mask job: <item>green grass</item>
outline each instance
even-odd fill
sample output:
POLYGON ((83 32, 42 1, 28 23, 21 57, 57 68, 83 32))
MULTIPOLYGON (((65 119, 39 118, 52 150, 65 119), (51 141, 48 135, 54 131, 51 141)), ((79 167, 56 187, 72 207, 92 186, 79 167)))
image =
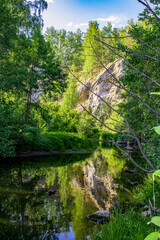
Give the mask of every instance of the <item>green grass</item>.
MULTIPOLYGON (((147 204, 148 206, 149 198, 151 201, 153 205, 153 183, 152 174, 148 174, 144 179, 143 184, 139 185, 134 189, 133 194, 133 198, 131 200, 131 204, 136 205, 143 205, 143 206, 147 204)), ((155 184, 154 182, 155 188, 154 186, 155 192, 155 196, 156 208, 160 208, 160 181, 158 177, 155 177, 155 184)))
POLYGON ((136 212, 132 209, 133 210, 128 211, 123 214, 122 211, 115 211, 111 216, 109 223, 105 224, 103 227, 102 231, 94 236, 94 240, 144 240, 144 239, 148 234, 152 232, 152 226, 146 224, 150 220, 148 219, 143 219, 140 213, 136 212))

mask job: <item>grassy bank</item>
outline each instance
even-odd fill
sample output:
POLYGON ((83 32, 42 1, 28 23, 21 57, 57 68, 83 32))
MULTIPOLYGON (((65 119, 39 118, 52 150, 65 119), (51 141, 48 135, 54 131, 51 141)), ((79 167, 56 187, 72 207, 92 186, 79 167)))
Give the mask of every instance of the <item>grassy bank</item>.
POLYGON ((92 238, 95 240, 144 240, 145 237, 151 232, 152 232, 152 226, 150 225, 146 225, 149 220, 149 218, 145 219, 142 217, 140 213, 135 211, 132 209, 130 210, 129 210, 124 213, 121 212, 123 211, 115 211, 111 216, 109 223, 105 224, 101 232, 102 233, 97 234, 92 238))
MULTIPOLYGON (((154 197, 155 199, 155 209, 156 215, 160 216, 159 212, 160 206, 160 182, 158 177, 154 177, 154 189, 153 186, 153 174, 148 174, 144 179, 143 183, 137 186, 133 191, 130 199, 129 200, 129 206, 133 208, 127 209, 127 208, 120 211, 116 210, 112 213, 109 223, 105 224, 102 229, 102 231, 94 236, 94 240, 144 240, 146 236, 152 232, 156 231, 155 227, 151 224, 147 224, 151 219, 149 213, 149 199, 154 207, 154 197)), ((155 214, 151 211, 152 218, 155 214)))

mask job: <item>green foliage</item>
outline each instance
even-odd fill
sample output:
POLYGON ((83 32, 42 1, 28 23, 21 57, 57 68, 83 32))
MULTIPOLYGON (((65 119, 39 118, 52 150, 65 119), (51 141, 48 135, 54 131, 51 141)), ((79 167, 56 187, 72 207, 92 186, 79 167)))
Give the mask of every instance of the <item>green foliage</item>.
POLYGON ((32 132, 29 132, 24 135, 22 150, 27 151, 64 151, 68 150, 72 151, 81 150, 92 149, 97 146, 94 142, 82 135, 74 133, 57 132, 53 132, 41 133, 36 135, 31 133, 32 132))
MULTIPOLYGON (((154 208, 155 211, 156 207, 156 200, 155 189, 157 190, 157 188, 155 188, 155 181, 155 177, 159 177, 160 175, 160 170, 155 171, 152 175, 153 181, 153 196, 154 208)), ((147 239, 154 240, 154 239, 157 240, 159 239, 160 235, 159 231, 155 231, 157 232, 153 232, 146 237, 145 240, 147 239)), ((157 226, 160 227, 160 217, 158 216, 154 216, 156 217, 152 217, 150 222, 148 222, 148 224, 152 223, 157 226)), ((157 230, 156 228, 155 230, 157 230)))
MULTIPOLYGON (((61 105, 61 111, 64 112, 64 111, 67 112, 75 108, 76 104, 78 100, 77 83, 76 78, 75 80, 75 76, 74 78, 71 73, 70 73, 67 80, 68 80, 68 85, 65 92, 64 92, 61 105)), ((74 70, 73 73, 74 75, 74 70)))
MULTIPOLYGON (((122 96, 124 100, 119 106, 120 111, 121 111, 129 123, 131 127, 136 133, 140 140, 144 150, 150 160, 155 166, 159 165, 159 136, 152 130, 153 126, 157 126, 157 118, 156 114, 150 111, 144 104, 131 94, 124 92, 122 96), (149 146, 145 140, 151 144, 153 146, 149 146)), ((129 66, 127 66, 124 76, 120 79, 125 88, 136 94, 147 104, 154 110, 159 111, 159 102, 158 95, 156 98, 154 93, 159 92, 159 87, 155 84, 135 71, 129 66)), ((156 23, 156 21, 152 21, 154 17, 149 14, 148 13, 148 17, 144 18, 140 21, 135 24, 132 24, 129 29, 129 32, 136 36, 149 45, 156 49, 160 48, 159 41, 159 24, 156 23)), ((126 52, 125 56, 132 66, 156 81, 158 81, 159 77, 159 62, 153 60, 149 58, 145 58, 142 56, 134 54, 127 54, 126 52)), ((130 47, 131 46, 125 46, 125 50, 132 52, 138 52, 154 58, 158 57, 157 54, 144 44, 141 44, 139 40, 135 40, 134 44, 130 47)), ((155 127, 155 131, 159 132, 159 127, 155 127)))
POLYGON ((144 240, 158 240, 160 236, 159 232, 153 232, 149 234, 144 240))
POLYGON ((147 224, 152 223, 156 225, 156 226, 160 227, 160 217, 156 216, 157 217, 152 217, 151 221, 147 224))
POLYGON ((158 170, 154 172, 153 175, 154 176, 160 176, 160 170, 158 170))
POLYGON ((85 61, 84 62, 83 71, 88 78, 90 75, 90 71, 93 71, 91 70, 99 65, 100 65, 98 60, 95 54, 96 51, 97 56, 100 56, 100 53, 99 48, 100 50, 99 44, 100 46, 99 42, 95 40, 95 36, 97 37, 101 36, 100 35, 99 25, 98 25, 97 21, 90 21, 89 23, 89 27, 85 36, 83 45, 85 61))
MULTIPOLYGON (((137 204, 135 205, 141 204, 139 205, 144 205, 148 204, 148 199, 154 200, 153 199, 153 183, 152 174, 147 174, 149 175, 145 177, 144 180, 143 184, 140 185, 135 188, 133 192, 133 199, 131 200, 132 204, 137 204)), ((156 178, 154 183, 155 185, 155 191, 156 197, 157 207, 160 207, 159 202, 160 204, 160 196, 159 191, 160 193, 160 188, 159 179, 156 178)))
POLYGON ((141 213, 136 212, 132 209, 129 211, 127 211, 124 213, 116 211, 112 215, 110 219, 109 223, 105 224, 105 225, 102 230, 101 234, 93 238, 96 240, 143 240, 147 232, 148 234, 150 230, 150 226, 147 226, 144 219, 143 218, 140 214, 141 213))
POLYGON ((77 132, 77 126, 79 119, 79 115, 75 110, 71 110, 69 111, 56 113, 53 118, 50 122, 48 128, 49 131, 54 131, 71 132, 77 132))
MULTIPOLYGON (((43 0, 36 1, 14 0, 1 0, 1 9, 0 18, 1 22, 0 31, 0 62, 1 66, 0 73, 0 121, 1 125, 5 130, 0 132, 1 156, 7 156, 6 149, 8 147, 8 156, 14 155, 16 151, 21 149, 21 141, 23 137, 28 144, 28 150, 34 141, 40 141, 41 137, 40 129, 51 132, 68 132, 81 133, 92 138, 99 138, 95 122, 92 118, 85 115, 74 110, 78 99, 76 82, 72 74, 68 74, 68 83, 66 91, 64 92, 66 74, 63 73, 64 62, 69 66, 74 75, 83 78, 83 72, 89 73, 86 77, 88 78, 92 69, 99 67, 100 63, 95 54, 105 65, 117 58, 105 45, 99 43, 95 38, 96 36, 105 43, 122 48, 121 55, 126 56, 123 49, 139 51, 154 57, 154 53, 145 46, 142 47, 138 41, 130 38, 117 38, 120 37, 125 37, 127 30, 140 37, 143 36, 143 40, 154 47, 158 49, 159 27, 146 11, 147 20, 147 24, 142 21, 135 24, 131 21, 128 27, 124 29, 116 29, 109 23, 100 31, 97 21, 90 21, 87 33, 84 38, 82 33, 79 29, 75 33, 64 30, 57 30, 53 28, 47 29, 45 36, 42 35, 41 30, 43 23, 41 12, 47 8, 47 3, 43 0), (35 103, 32 98, 32 94, 43 88, 41 96, 35 103), (12 131, 7 133, 9 125, 13 127, 12 131), (28 130, 26 126, 32 127, 28 130)), ((132 127, 137 130, 139 136, 151 139, 151 143, 155 143, 157 148, 159 143, 158 136, 151 130, 150 125, 155 126, 156 116, 149 111, 136 99, 124 93, 125 100, 119 106, 132 127)), ((122 79, 123 85, 137 94, 151 106, 157 109, 160 103, 152 95, 159 91, 156 86, 152 86, 143 78, 128 68, 125 75, 122 79)), ((157 63, 147 58, 145 68, 143 59, 134 55, 127 56, 127 59, 142 72, 148 71, 146 73, 156 80, 159 75, 157 63)), ((113 129, 117 129, 117 124, 110 119, 110 116, 122 122, 119 127, 123 127, 123 123, 120 118, 114 113, 105 108, 101 110, 108 117, 101 119, 107 124, 116 125, 113 129)), ((146 147, 147 154, 154 156, 153 160, 158 162, 158 150, 146 147)), ((102 134, 101 138, 105 140, 111 137, 117 140, 121 137, 116 134, 107 135, 102 134)), ((60 139, 60 144, 56 143, 58 150, 63 144, 60 139)), ((159 134, 159 126, 154 128, 159 134)), ((102 131, 102 126, 97 127, 102 131)), ((154 3, 157 8, 157 2, 154 3)))
POLYGON ((100 139, 101 141, 100 146, 104 147, 108 145, 108 141, 111 140, 112 140, 112 138, 116 141, 122 139, 123 137, 123 136, 117 133, 105 132, 101 132, 100 135, 100 139))
MULTIPOLYGON (((43 10, 47 8, 47 2, 43 0, 34 1, 18 0, 19 1, 5 1, 0 1, 1 7, 0 18, 1 22, 0 33, 1 38, 0 45, 0 95, 0 125, 5 129, 0 131, 1 140, 0 141, 1 155, 5 157, 14 155, 17 150, 17 146, 20 147, 20 142, 22 135, 22 131, 23 126, 30 125, 33 127, 41 127, 39 123, 46 121, 49 119, 47 112, 42 110, 39 106, 38 102, 35 103, 32 98, 32 95, 41 88, 44 91, 50 91, 61 92, 64 86, 64 81, 61 80, 65 77, 60 67, 60 63, 49 43, 45 41, 44 37, 41 32, 41 28, 43 24, 41 13, 43 10), (12 131, 8 133, 10 125, 13 127, 12 131)), ((35 138, 33 131, 23 133, 30 138, 35 138)))
POLYGON ((0 129, 0 157, 11 157, 15 155, 15 149, 16 141, 13 139, 12 134, 12 129, 5 127, 7 128, 0 129))
POLYGON ((83 61, 81 57, 81 55, 83 39, 81 30, 79 29, 75 32, 67 32, 67 31, 63 29, 61 30, 57 30, 53 28, 55 27, 50 27, 52 28, 47 28, 45 35, 45 39, 50 43, 57 56, 59 56, 60 59, 62 63, 62 65, 71 67, 73 65, 77 68, 79 69, 82 65, 83 61))
POLYGON ((154 129, 156 133, 160 135, 160 126, 155 127, 152 129, 154 129))
POLYGON ((96 127, 95 126, 95 123, 92 117, 90 116, 86 116, 85 114, 85 117, 80 118, 78 123, 77 128, 78 133, 81 133, 89 137, 90 136, 94 135, 94 129, 92 132, 92 128, 96 127))

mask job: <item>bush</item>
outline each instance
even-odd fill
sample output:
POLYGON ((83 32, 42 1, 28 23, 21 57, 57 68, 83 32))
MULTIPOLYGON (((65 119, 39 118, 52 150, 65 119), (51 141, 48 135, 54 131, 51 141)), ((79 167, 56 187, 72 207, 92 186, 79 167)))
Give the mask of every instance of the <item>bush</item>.
POLYGON ((31 151, 58 151, 75 150, 73 151, 79 150, 92 149, 96 147, 96 145, 94 141, 85 137, 85 136, 75 133, 55 132, 47 132, 45 133, 41 133, 38 135, 34 136, 30 133, 25 134, 24 136, 23 147, 23 152, 24 150, 31 151))
POLYGON ((122 135, 121 135, 117 133, 105 132, 101 132, 100 135, 101 144, 99 144, 103 147, 106 147, 108 145, 108 141, 111 140, 112 140, 112 138, 116 141, 122 139, 122 135))
POLYGON ((67 112, 63 112, 55 113, 55 114, 50 122, 48 127, 48 131, 58 131, 73 132, 77 132, 77 126, 79 123, 79 115, 76 111, 72 110, 71 110, 67 112))
MULTIPOLYGON (((149 198, 153 203, 153 183, 152 174, 148 174, 148 176, 146 176, 142 185, 137 186, 137 187, 133 192, 133 198, 131 202, 132 204, 141 205, 148 205, 149 198)), ((160 208, 160 182, 158 178, 155 178, 155 183, 154 181, 155 189, 155 193, 156 207, 160 208)))
POLYGON ((12 135, 13 130, 8 127, 1 129, 0 130, 0 157, 4 157, 3 158, 15 156, 15 148, 16 142, 12 135))

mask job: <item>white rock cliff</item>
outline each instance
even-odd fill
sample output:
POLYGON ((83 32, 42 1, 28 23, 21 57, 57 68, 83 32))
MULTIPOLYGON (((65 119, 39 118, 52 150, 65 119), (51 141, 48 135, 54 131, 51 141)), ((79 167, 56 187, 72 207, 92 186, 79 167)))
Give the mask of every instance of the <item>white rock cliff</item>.
MULTIPOLYGON (((112 63, 108 64, 108 66, 97 76, 95 80, 91 79, 89 79, 85 82, 84 83, 95 93, 108 101, 113 104, 122 102, 121 94, 122 90, 121 90, 113 84, 117 84, 115 79, 114 79, 113 75, 118 79, 123 76, 124 65, 122 59, 118 60, 117 60, 112 63)), ((78 88, 79 95, 81 103, 84 103, 85 100, 85 107, 90 108, 91 108, 93 113, 100 109, 102 102, 100 98, 91 92, 85 87, 81 85, 78 88)))

